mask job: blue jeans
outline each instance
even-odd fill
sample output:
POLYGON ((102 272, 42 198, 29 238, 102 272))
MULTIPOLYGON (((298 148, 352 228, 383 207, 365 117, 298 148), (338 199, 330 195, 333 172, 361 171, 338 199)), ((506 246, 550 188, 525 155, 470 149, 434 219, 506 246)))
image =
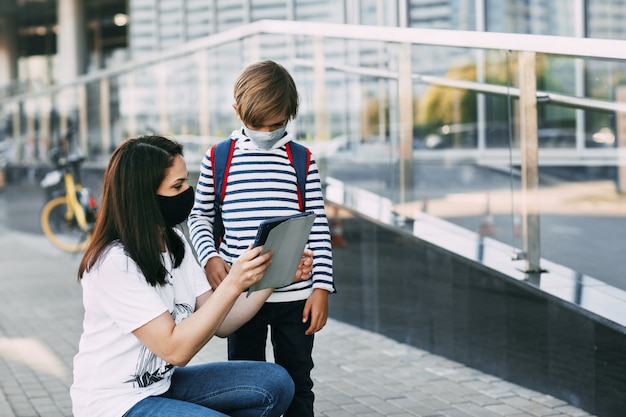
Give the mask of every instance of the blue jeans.
POLYGON ((188 417, 228 416, 235 417, 279 417, 288 407, 292 400, 294 389, 293 381, 283 368, 273 363, 243 361, 239 362, 219 362, 176 368, 172 377, 170 389, 165 394, 146 398, 136 404, 124 414, 124 417, 138 417, 142 416, 159 417, 183 416, 188 417))
POLYGON ((228 337, 228 354, 229 360, 239 361, 243 360, 266 361, 266 344, 268 329, 268 325, 271 329, 271 341, 273 346, 274 362, 285 368, 295 383, 295 393, 292 403, 285 412, 284 417, 314 417, 314 403, 313 382, 311 376, 311 371, 314 366, 312 354, 314 335, 306 335, 305 332, 310 323, 302 323, 302 314, 306 300, 290 302, 265 303, 253 318, 228 337))

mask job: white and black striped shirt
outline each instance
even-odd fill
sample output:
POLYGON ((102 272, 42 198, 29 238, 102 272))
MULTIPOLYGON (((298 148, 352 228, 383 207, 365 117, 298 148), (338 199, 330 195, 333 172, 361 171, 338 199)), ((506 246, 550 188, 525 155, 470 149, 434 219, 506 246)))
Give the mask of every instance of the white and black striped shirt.
MULTIPOLYGON (((219 254, 226 262, 231 263, 254 241, 259 223, 268 218, 295 214, 300 212, 295 169, 290 163, 285 146, 270 150, 261 150, 238 129, 231 134, 231 140, 237 140, 226 184, 226 191, 221 209, 225 231, 219 254)), ((305 204, 306 210, 317 214, 309 237, 308 246, 314 253, 312 279, 305 281, 300 281, 274 291, 267 302, 280 302, 307 299, 313 288, 320 288, 334 293, 330 232, 325 211, 320 177, 315 160, 312 156, 306 182, 305 204)), ((202 267, 212 257, 218 255, 214 246, 213 233, 213 222, 215 215, 215 192, 211 158, 209 149, 203 159, 196 191, 195 203, 188 220, 190 236, 202 267)))

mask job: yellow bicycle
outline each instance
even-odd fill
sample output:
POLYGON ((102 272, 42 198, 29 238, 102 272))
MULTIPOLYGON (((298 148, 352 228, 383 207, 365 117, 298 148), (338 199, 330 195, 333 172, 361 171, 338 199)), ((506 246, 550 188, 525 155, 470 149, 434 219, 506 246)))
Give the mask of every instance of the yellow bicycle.
POLYGON ((42 230, 47 238, 56 246, 66 251, 73 252, 79 252, 85 250, 91 236, 95 222, 97 209, 97 201, 89 188, 82 185, 80 178, 80 168, 85 158, 81 156, 74 156, 64 157, 54 153, 51 159, 55 165, 55 169, 47 173, 41 182, 41 186, 45 189, 49 199, 43 207, 40 218, 42 230))

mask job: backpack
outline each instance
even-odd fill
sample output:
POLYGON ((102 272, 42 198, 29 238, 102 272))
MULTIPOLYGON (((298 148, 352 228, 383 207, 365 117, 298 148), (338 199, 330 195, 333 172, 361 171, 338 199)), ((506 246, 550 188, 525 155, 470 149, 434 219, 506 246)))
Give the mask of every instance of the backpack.
MULTIPOLYGON (((221 206, 225 197, 227 181, 236 141, 229 138, 212 146, 210 153, 213 174, 215 194, 215 216, 213 226, 213 232, 215 248, 219 251, 219 247, 225 231, 221 214, 221 206)), ((285 145, 291 165, 294 167, 296 173, 298 198, 300 211, 304 212, 306 208, 305 189, 306 191, 306 180, 310 164, 311 154, 309 149, 299 143, 289 142, 285 145)))

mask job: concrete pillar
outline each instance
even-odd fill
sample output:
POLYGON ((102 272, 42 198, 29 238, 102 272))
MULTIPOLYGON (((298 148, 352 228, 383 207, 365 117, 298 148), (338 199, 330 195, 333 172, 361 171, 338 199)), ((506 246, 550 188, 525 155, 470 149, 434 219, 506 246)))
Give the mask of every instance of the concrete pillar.
POLYGON ((59 59, 59 66, 57 76, 60 84, 71 82, 78 76, 85 73, 86 67, 86 41, 87 35, 83 0, 58 0, 57 7, 58 21, 57 44, 57 48, 59 59))
MULTIPOLYGON (((86 41, 87 35, 85 21, 83 0, 57 0, 57 19, 58 23, 57 36, 57 45, 58 65, 56 69, 56 81, 61 85, 75 81, 78 76, 86 72, 86 41)), ((75 89, 62 89, 56 97, 56 106, 59 116, 59 127, 62 136, 66 135, 70 126, 78 129, 80 115, 76 112, 82 99, 80 91, 75 89)), ((70 146, 79 146, 76 142, 70 146)), ((74 135, 73 139, 79 136, 74 135)))
POLYGON ((11 16, 0 16, 0 87, 9 85, 12 81, 17 79, 18 75, 17 70, 17 32, 15 23, 15 19, 11 16))

